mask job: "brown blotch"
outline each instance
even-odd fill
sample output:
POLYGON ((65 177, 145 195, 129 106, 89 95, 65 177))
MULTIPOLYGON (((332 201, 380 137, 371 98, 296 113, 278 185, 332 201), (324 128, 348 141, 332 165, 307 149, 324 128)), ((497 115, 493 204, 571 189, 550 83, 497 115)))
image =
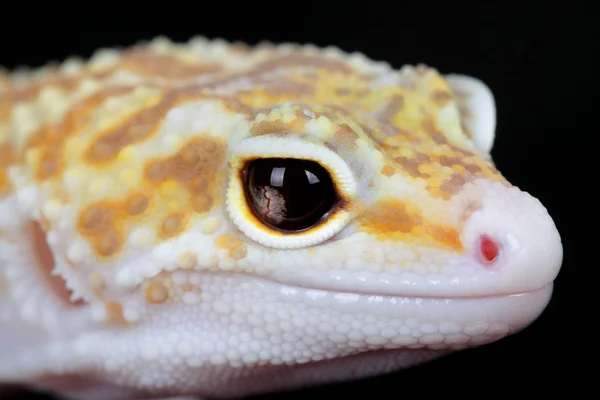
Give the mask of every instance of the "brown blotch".
POLYGON ((101 204, 94 204, 83 210, 80 214, 78 225, 81 231, 96 232, 106 231, 110 227, 114 217, 114 209, 109 206, 101 204))
POLYGON ((210 140, 204 140, 200 142, 200 145, 205 152, 210 154, 211 153, 215 152, 217 150, 218 146, 214 141, 210 140))
POLYGON ((400 138, 404 141, 414 144, 421 140, 411 132, 400 127, 390 124, 384 124, 377 127, 377 129, 371 126, 365 124, 361 124, 362 129, 372 141, 376 147, 386 149, 394 149, 400 147, 400 144, 390 144, 389 141, 400 138))
POLYGON ((445 155, 441 155, 443 156, 439 156, 436 160, 440 165, 450 167, 454 165, 463 165, 463 159, 459 157, 453 156, 455 157, 449 157, 445 155))
POLYGON ((155 161, 146 167, 146 177, 152 181, 163 182, 167 180, 189 183, 190 187, 197 190, 199 182, 214 173, 218 167, 223 161, 225 150, 224 145, 206 136, 194 138, 188 143, 176 154, 165 159, 155 161))
POLYGON ((186 221, 184 217, 178 214, 174 214, 166 218, 163 222, 161 229, 162 237, 165 238, 170 238, 175 236, 179 234, 184 230, 186 221))
POLYGON ((397 113, 401 111, 404 105, 404 97, 399 94, 392 97, 388 104, 381 110, 377 114, 377 120, 381 122, 387 123, 391 122, 393 118, 397 115, 397 113))
POLYGON ((454 144, 450 143, 447 144, 447 145, 451 150, 452 151, 456 153, 461 154, 464 156, 471 157, 469 156, 474 156, 474 154, 472 151, 459 147, 454 144))
POLYGON ((150 201, 148 197, 142 194, 134 194, 127 199, 126 204, 126 208, 129 215, 134 216, 140 215, 144 213, 147 209, 150 203, 150 201))
POLYGON ((436 144, 447 144, 448 142, 446 137, 442 131, 438 129, 433 118, 429 114, 422 120, 422 128, 436 144))
POLYGON ((169 171, 168 168, 168 164, 164 162, 158 162, 148 166, 146 170, 146 177, 151 181, 164 181, 169 171))
POLYGON ((203 176, 198 176, 189 184, 189 188, 192 194, 200 194, 205 192, 209 186, 209 182, 207 178, 203 176))
POLYGON ((336 94, 340 96, 346 96, 351 94, 351 89, 343 87, 341 88, 336 89, 336 94))
POLYGON ((448 103, 452 101, 453 97, 452 93, 448 91, 444 90, 436 90, 431 93, 431 100, 439 107, 443 107, 447 105, 448 103))
POLYGON ((429 175, 421 173, 419 169, 419 166, 426 163, 431 163, 431 158, 427 155, 422 153, 416 152, 414 156, 410 158, 409 157, 401 156, 395 158, 394 161, 402 166, 405 171, 410 175, 415 178, 425 178, 429 177, 429 175))
POLYGON ((294 121, 297 121, 297 119, 289 123, 286 123, 280 120, 271 121, 265 120, 258 123, 252 125, 251 132, 252 135, 257 136, 274 133, 283 132, 291 130, 294 121))
POLYGON ((178 213, 167 218, 163 223, 161 229, 161 238, 171 238, 182 233, 186 229, 188 220, 193 213, 201 214, 210 211, 214 205, 214 197, 211 193, 211 182, 215 180, 215 174, 223 163, 225 157, 227 144, 222 140, 205 135, 200 137, 194 137, 176 153, 165 158, 154 160, 146 166, 145 175, 151 183, 158 186, 167 181, 178 182, 190 195, 184 207, 179 208, 178 213))
POLYGON ((42 180, 49 179, 58 175, 62 170, 64 166, 63 145, 68 137, 76 133, 86 125, 91 119, 93 111, 104 101, 110 97, 119 95, 130 92, 134 88, 130 87, 120 87, 116 88, 110 88, 94 94, 73 105, 59 123, 52 125, 47 125, 42 127, 36 132, 32 134, 27 143, 26 148, 41 148, 41 160, 36 172, 38 179, 42 180))
POLYGON ((194 210, 198 213, 204 213, 208 211, 212 208, 214 202, 212 198, 208 194, 204 193, 193 195, 192 203, 194 210))
POLYGON ((478 166, 478 165, 470 163, 467 163, 463 165, 467 171, 473 174, 476 174, 482 171, 481 167, 478 166))
MULTIPOLYGON (((91 163, 101 164, 110 161, 116 157, 126 146, 143 141, 154 134, 160 126, 160 122, 164 119, 169 111, 174 107, 190 101, 198 100, 202 98, 207 98, 203 93, 202 86, 180 89, 173 89, 166 92, 163 97, 157 104, 141 110, 128 117, 103 133, 95 142, 91 144, 86 153, 86 159, 91 163)), ((230 101, 226 101, 220 97, 215 97, 215 99, 223 100, 229 105, 230 101)))
POLYGON ((87 161, 94 164, 98 164, 110 161, 118 155, 122 149, 129 145, 142 141, 153 134, 158 127, 158 121, 162 120, 169 110, 174 104, 174 100, 172 96, 167 96, 162 101, 155 105, 137 112, 133 116, 129 116, 123 121, 118 122, 115 127, 109 129, 91 144, 85 155, 87 161))
POLYGON ((121 249, 124 241, 119 233, 119 223, 123 216, 118 206, 107 202, 98 202, 87 207, 80 212, 78 222, 78 228, 82 235, 86 237, 88 241, 97 254, 103 257, 111 257, 118 253, 121 249))
POLYGON ((95 249, 98 254, 105 257, 109 257, 114 255, 121 249, 122 241, 118 233, 113 231, 103 232, 103 234, 97 238, 95 245, 95 249))
POLYGON ((457 194, 467 181, 464 176, 456 173, 453 173, 450 178, 445 180, 440 186, 439 188, 441 192, 442 196, 444 200, 448 200, 455 194, 457 194))

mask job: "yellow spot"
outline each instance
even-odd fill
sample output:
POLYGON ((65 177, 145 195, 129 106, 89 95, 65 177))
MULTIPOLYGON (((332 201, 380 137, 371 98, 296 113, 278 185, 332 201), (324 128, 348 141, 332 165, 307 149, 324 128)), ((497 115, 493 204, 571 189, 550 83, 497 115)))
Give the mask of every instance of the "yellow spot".
POLYGON ((228 250, 231 258, 238 260, 245 258, 247 252, 247 248, 245 243, 238 239, 228 234, 224 234, 215 239, 215 245, 219 248, 228 250))
POLYGON ((130 160, 134 158, 139 157, 139 153, 134 146, 128 146, 121 150, 118 157, 121 160, 125 161, 130 160))
POLYGON ((182 205, 180 201, 176 200, 172 200, 168 202, 167 207, 168 211, 172 213, 175 213, 182 208, 182 205))
POLYGON ((184 252, 179 255, 178 260, 178 265, 182 268, 191 268, 195 267, 198 263, 198 260, 196 254, 189 252, 184 252))
POLYGON ((65 186, 73 189, 78 187, 85 179, 85 174, 79 169, 75 168, 71 168, 65 172, 64 176, 64 180, 65 186))
POLYGON ((219 219, 215 218, 209 218, 204 221, 202 225, 202 232, 207 235, 212 234, 218 231, 218 230, 221 226, 221 222, 219 219))
POLYGON ((133 183, 136 179, 136 175, 137 175, 135 171, 131 169, 126 169, 122 171, 121 171, 119 175, 119 181, 122 183, 133 183))
POLYGON ((336 124, 335 124, 328 118, 324 116, 321 116, 315 120, 312 120, 308 123, 316 128, 315 129, 321 130, 325 132, 332 133, 336 130, 336 124))
POLYGON ((128 240, 131 245, 136 247, 140 247, 153 244, 156 240, 156 235, 154 231, 147 227, 140 227, 132 230, 128 237, 128 240))
POLYGON ((177 189, 177 185, 175 182, 171 181, 165 181, 160 185, 159 190, 161 195, 167 197, 171 196, 177 189))
POLYGON ((421 174, 433 174, 436 172, 434 168, 431 164, 425 163, 423 163, 418 165, 418 169, 421 174))
POLYGON ((91 195, 96 197, 104 195, 108 191, 109 191, 112 185, 110 178, 98 178, 91 182, 88 190, 91 195))

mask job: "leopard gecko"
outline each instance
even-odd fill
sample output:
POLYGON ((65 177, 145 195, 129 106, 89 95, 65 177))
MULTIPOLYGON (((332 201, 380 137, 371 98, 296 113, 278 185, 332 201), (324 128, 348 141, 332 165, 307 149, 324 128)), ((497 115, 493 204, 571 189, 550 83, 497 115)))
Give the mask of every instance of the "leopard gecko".
POLYGON ((448 353, 497 341, 530 325, 547 306, 562 262, 562 240, 551 217, 540 201, 509 183, 495 167, 490 155, 496 128, 496 105, 491 89, 475 77, 442 73, 426 65, 392 66, 358 53, 311 45, 260 43, 255 45, 196 37, 184 43, 161 37, 120 48, 104 48, 85 59, 75 57, 39 68, 0 72, 0 385, 22 385, 49 391, 68 400, 190 397, 236 397, 372 376, 419 364, 448 353))

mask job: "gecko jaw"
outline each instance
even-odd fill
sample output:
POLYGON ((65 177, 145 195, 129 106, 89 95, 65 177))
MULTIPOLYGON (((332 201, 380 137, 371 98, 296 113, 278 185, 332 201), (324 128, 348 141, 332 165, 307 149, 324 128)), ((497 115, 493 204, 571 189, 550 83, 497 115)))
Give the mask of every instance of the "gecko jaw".
POLYGON ((66 307, 78 307, 86 304, 81 298, 76 298, 73 292, 68 286, 65 277, 56 270, 54 257, 49 247, 42 229, 39 223, 31 220, 28 224, 29 237, 32 243, 33 251, 39 271, 43 281, 51 292, 55 295, 56 300, 60 302, 66 307))

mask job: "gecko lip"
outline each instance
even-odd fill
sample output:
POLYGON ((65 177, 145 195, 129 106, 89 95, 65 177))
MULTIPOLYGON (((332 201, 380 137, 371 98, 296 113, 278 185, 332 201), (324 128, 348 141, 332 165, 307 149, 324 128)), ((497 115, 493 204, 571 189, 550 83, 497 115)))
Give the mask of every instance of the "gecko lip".
POLYGON ((400 290, 395 292, 382 290, 363 290, 323 285, 297 284, 292 284, 283 280, 273 279, 264 279, 272 283, 291 286, 299 289, 329 292, 340 294, 344 294, 362 296, 378 296, 390 298, 422 299, 443 300, 447 301, 454 300, 500 299, 515 296, 521 296, 548 291, 552 291, 554 283, 553 281, 539 287, 528 290, 517 291, 495 292, 491 294, 479 294, 475 293, 467 294, 440 294, 404 293, 400 290))
POLYGON ((440 319, 448 318, 466 321, 478 315, 479 320, 489 323, 500 323, 510 328, 506 331, 494 335, 497 340, 508 333, 514 333, 525 328, 539 317, 550 301, 554 285, 553 281, 540 288, 521 292, 498 293, 491 295, 439 296, 426 296, 394 294, 379 292, 346 291, 322 288, 318 289, 300 286, 293 286, 259 278, 253 279, 264 289, 274 285, 279 286, 278 292, 291 298, 298 296, 304 301, 310 301, 325 307, 342 307, 354 305, 363 307, 375 312, 380 312, 392 319, 398 313, 404 313, 433 316, 437 314, 440 319))

